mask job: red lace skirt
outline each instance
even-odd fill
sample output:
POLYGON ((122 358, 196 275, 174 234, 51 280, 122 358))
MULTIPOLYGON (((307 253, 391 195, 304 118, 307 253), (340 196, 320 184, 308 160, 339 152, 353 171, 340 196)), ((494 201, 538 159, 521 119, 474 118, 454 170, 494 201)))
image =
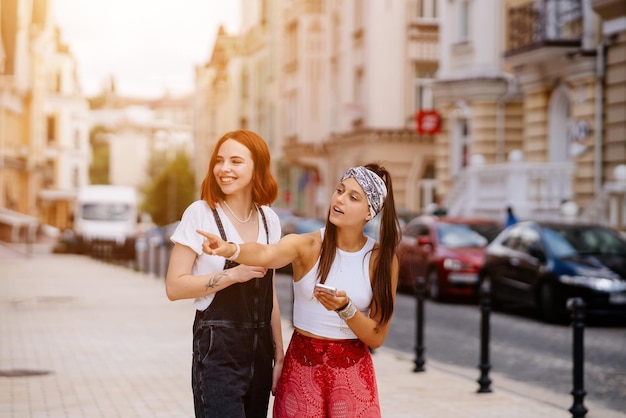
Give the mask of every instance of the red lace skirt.
POLYGON ((351 418, 355 417, 372 418, 381 416, 376 380, 371 354, 365 344, 359 340, 325 340, 307 337, 294 332, 287 350, 282 372, 276 391, 273 412, 273 417, 337 418, 342 417, 351 418))

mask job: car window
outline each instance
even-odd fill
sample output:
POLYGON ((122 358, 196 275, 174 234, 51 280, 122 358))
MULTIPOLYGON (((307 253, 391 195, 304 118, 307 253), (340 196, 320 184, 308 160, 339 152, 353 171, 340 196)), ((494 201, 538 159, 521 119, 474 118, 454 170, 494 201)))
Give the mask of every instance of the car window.
POLYGON ((469 225, 459 224, 452 224, 440 223, 437 227, 437 234, 439 242, 444 246, 453 248, 458 247, 484 247, 487 243, 487 239, 483 236, 471 229, 469 225))
POLYGON ((560 258, 569 257, 575 255, 577 251, 576 250, 567 239, 566 239, 558 232, 552 229, 546 228, 544 231, 546 244, 549 249, 555 256, 560 258))
POLYGON ((530 255, 531 249, 542 248, 539 234, 533 227, 528 226, 526 227, 520 228, 519 243, 519 250, 530 255))
POLYGON ((600 227, 581 227, 579 228, 565 228, 555 231, 560 235, 579 253, 584 254, 626 254, 626 241, 621 240, 618 236, 608 229, 600 227))
POLYGON ((412 224, 408 224, 404 230, 402 235, 409 237, 428 236, 429 234, 429 230, 428 226, 418 223, 414 223, 412 224))
POLYGON ((512 226, 508 231, 508 235, 502 240, 502 245, 516 251, 528 253, 531 246, 537 246, 539 243, 539 236, 537 232, 529 226, 523 225, 512 226))
POLYGON ((479 224, 470 224, 470 228, 481 235, 486 238, 488 242, 492 242, 498 235, 502 229, 498 224, 494 223, 493 224, 489 223, 481 223, 479 224))

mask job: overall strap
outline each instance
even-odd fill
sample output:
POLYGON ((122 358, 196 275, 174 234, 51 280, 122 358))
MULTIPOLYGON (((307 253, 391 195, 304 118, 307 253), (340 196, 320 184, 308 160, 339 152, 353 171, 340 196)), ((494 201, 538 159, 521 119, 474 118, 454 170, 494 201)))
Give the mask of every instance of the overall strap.
MULTIPOLYGON (((228 240, 226 236, 225 231, 218 212, 216 208, 211 208, 216 223, 220 233, 221 238, 225 241, 229 241, 228 240)), ((224 269, 228 269, 236 266, 239 264, 227 259, 225 259, 224 269)))
POLYGON ((263 210, 261 206, 258 207, 258 208, 261 214, 266 234, 266 239, 268 245, 269 243, 269 230, 267 222, 266 217, 263 210))
MULTIPOLYGON (((224 241, 228 241, 221 219, 218 212, 216 208, 211 208, 215 220, 221 237, 224 241)), ((258 207, 262 218, 263 224, 266 234, 266 241, 269 245, 269 230, 266 217, 262 208, 263 207, 258 207)), ((238 264, 230 260, 225 260, 225 264, 224 269, 231 268, 238 264)))

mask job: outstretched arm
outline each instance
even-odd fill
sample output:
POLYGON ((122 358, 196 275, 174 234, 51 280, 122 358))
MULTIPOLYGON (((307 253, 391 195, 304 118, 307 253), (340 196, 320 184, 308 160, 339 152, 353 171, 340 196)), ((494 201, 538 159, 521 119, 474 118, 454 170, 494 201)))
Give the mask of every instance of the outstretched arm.
POLYGON ((239 245, 231 242, 224 241, 218 236, 201 230, 197 230, 198 233, 206 238, 202 248, 205 253, 211 255, 216 255, 231 259, 241 264, 255 266, 260 266, 268 268, 280 268, 292 262, 299 257, 301 247, 305 242, 303 236, 295 234, 286 235, 275 244, 261 244, 252 242, 239 245), (235 254, 240 247, 239 255, 235 254))

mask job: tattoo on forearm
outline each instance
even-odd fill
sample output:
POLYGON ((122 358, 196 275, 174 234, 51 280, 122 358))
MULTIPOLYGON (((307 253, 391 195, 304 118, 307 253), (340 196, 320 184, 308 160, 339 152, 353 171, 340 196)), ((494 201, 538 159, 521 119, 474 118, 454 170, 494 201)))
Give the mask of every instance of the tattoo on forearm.
POLYGON ((209 280, 205 286, 206 289, 208 289, 216 287, 221 279, 226 276, 226 273, 223 271, 218 273, 211 278, 209 280))

